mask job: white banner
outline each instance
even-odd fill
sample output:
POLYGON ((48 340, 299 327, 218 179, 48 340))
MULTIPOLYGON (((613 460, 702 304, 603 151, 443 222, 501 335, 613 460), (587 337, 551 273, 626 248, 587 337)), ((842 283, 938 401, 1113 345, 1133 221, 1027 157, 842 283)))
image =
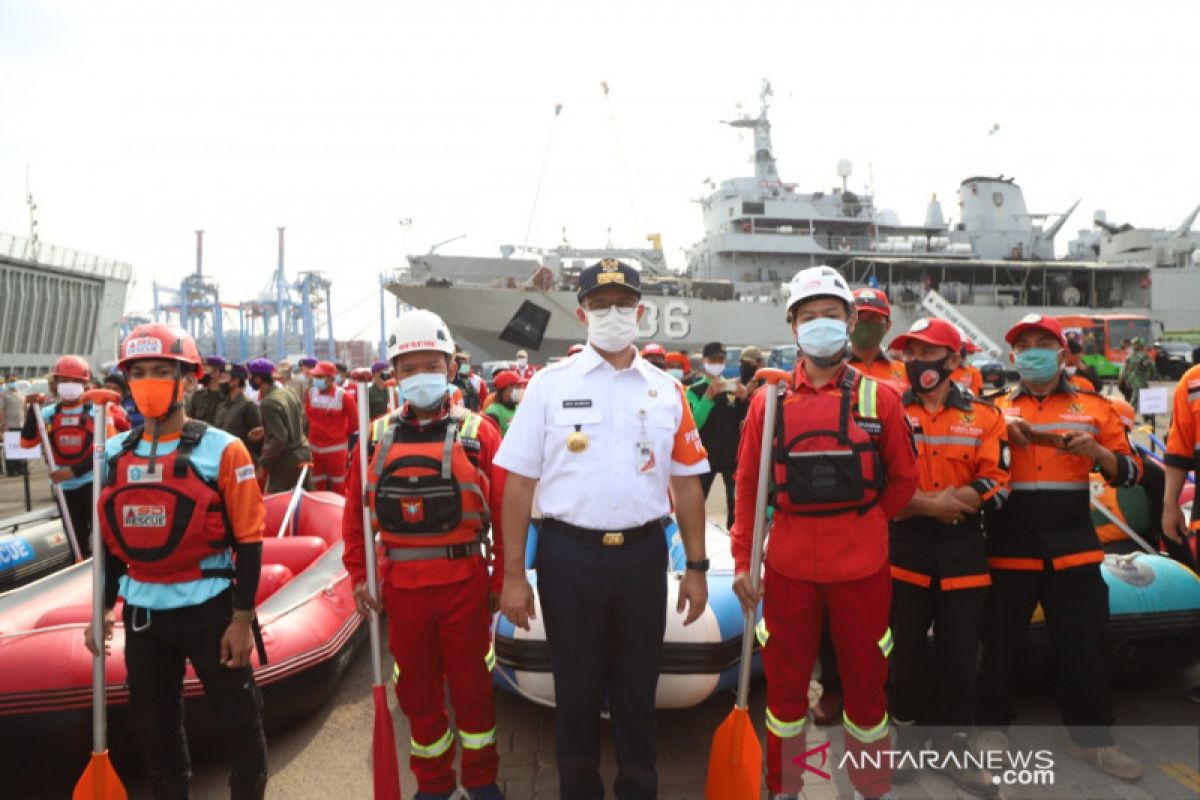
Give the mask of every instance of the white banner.
POLYGON ((932 315, 946 320, 955 325, 990 357, 995 360, 1001 360, 1004 353, 1002 349, 976 326, 967 317, 936 291, 931 289, 922 299, 922 304, 932 315))
POLYGON ((13 460, 41 460, 41 455, 40 445, 36 445, 32 448, 22 448, 20 445, 20 431, 9 431, 4 433, 4 438, 3 445, 5 458, 13 460))
POLYGON ((1170 413, 1171 389, 1167 387, 1149 387, 1141 389, 1138 393, 1138 413, 1145 415, 1170 413))

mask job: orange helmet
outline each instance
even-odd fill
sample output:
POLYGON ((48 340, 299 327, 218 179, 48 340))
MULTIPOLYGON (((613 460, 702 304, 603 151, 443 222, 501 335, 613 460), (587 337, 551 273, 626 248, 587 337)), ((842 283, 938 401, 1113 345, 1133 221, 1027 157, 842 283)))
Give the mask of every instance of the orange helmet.
POLYGON ((1121 397, 1111 398, 1111 402, 1122 422, 1127 430, 1131 430, 1134 426, 1136 422, 1136 413, 1131 404, 1121 397))
POLYGON ((84 381, 88 381, 92 378, 90 367, 82 357, 74 355, 64 355, 57 360, 51 373, 53 377, 84 381))
POLYGON ((319 377, 322 376, 331 378, 336 377, 337 373, 336 367, 332 362, 326 361, 319 361, 312 370, 312 374, 319 377))
POLYGON ((121 343, 121 357, 117 367, 127 372, 133 362, 141 360, 173 360, 189 366, 192 373, 199 377, 203 371, 202 361, 196 344, 192 336, 180 327, 164 323, 152 323, 137 326, 121 343))

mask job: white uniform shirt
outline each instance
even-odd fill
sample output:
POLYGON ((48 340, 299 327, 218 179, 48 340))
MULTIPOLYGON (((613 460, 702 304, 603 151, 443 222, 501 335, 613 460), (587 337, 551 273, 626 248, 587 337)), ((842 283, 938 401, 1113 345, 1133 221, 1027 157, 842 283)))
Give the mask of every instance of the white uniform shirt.
POLYGON ((538 371, 529 383, 495 459, 495 464, 515 474, 540 480, 538 503, 544 515, 581 527, 599 530, 630 529, 662 517, 672 511, 668 493, 670 476, 702 475, 710 469, 681 384, 637 355, 629 368, 617 371, 589 346, 576 356, 538 371), (567 438, 577 431, 587 436, 587 447, 581 452, 570 451, 567 438))

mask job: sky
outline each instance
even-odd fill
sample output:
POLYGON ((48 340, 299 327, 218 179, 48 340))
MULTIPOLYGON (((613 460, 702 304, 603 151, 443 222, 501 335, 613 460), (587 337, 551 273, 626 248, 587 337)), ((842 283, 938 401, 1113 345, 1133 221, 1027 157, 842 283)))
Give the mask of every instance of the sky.
POLYGON ((437 252, 494 256, 505 242, 552 248, 565 237, 575 246, 641 245, 649 233, 661 233, 669 265, 683 267, 683 250, 703 235, 698 205, 705 181, 751 174, 749 134, 719 124, 756 107, 763 78, 774 85, 771 118, 780 174, 806 192, 833 188, 839 159, 852 161, 851 190, 873 187, 878 208, 894 208, 905 222, 921 223, 931 194, 939 194, 947 217, 956 218, 955 193, 961 180, 977 173, 1017 176, 1031 211, 1056 212, 1083 201, 1057 241, 1059 249, 1102 208, 1113 221, 1174 228, 1200 201, 1196 35, 1200 4, 1193 2, 975 2, 751 2, 571 2, 296 0, 137 1, 0 0, 0 233, 27 233, 26 173, 36 202, 40 240, 130 262, 136 270, 128 310, 150 310, 152 283, 176 285, 195 265, 195 230, 204 229, 204 271, 219 281, 223 303, 253 299, 267 286, 276 263, 276 226, 286 226, 286 271, 322 270, 332 278, 336 337, 374 339, 378 329, 378 275, 448 239, 437 252))

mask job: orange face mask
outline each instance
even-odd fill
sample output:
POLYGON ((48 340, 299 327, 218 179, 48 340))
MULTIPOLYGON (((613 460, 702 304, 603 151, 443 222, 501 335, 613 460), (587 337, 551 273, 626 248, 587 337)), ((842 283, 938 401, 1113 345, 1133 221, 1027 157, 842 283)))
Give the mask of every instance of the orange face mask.
POLYGON ((138 410, 147 418, 160 418, 166 415, 172 410, 172 406, 182 399, 183 383, 173 378, 144 378, 130 382, 130 390, 138 410))

